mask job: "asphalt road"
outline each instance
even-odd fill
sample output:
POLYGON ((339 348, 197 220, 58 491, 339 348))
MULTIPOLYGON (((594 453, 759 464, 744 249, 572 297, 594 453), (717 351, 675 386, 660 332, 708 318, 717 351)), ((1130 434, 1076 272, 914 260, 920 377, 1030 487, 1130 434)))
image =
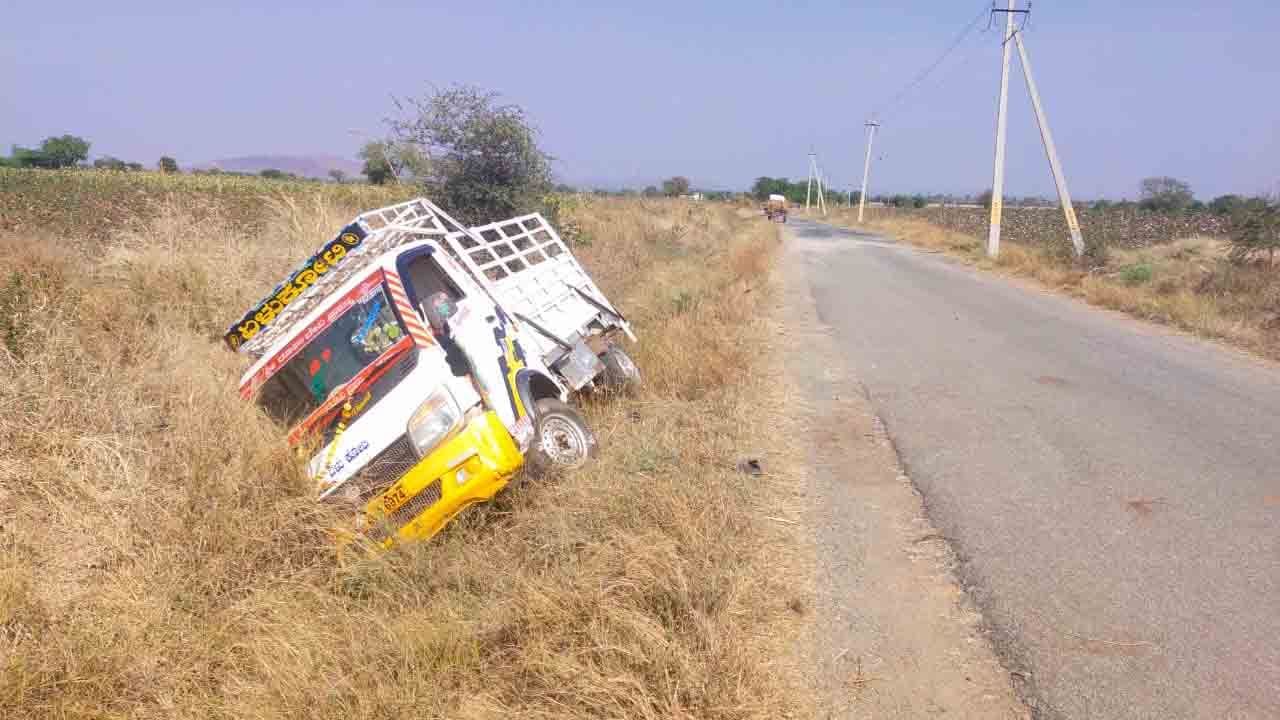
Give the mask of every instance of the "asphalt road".
POLYGON ((997 650, 1038 717, 1057 718, 1280 718, 1280 368, 1252 358, 877 238, 793 218, 789 225, 805 259, 804 281, 848 368, 866 388, 934 522, 961 558, 960 577, 980 608, 997 650))

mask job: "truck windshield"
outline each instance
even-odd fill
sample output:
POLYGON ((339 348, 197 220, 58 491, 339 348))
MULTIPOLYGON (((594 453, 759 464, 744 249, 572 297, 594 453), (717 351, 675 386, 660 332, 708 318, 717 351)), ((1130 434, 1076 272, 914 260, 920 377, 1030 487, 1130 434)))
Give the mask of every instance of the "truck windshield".
POLYGON ((390 305, 380 284, 318 333, 315 338, 293 357, 265 383, 259 396, 259 403, 276 419, 293 425, 323 404, 333 390, 354 378, 406 334, 390 305))

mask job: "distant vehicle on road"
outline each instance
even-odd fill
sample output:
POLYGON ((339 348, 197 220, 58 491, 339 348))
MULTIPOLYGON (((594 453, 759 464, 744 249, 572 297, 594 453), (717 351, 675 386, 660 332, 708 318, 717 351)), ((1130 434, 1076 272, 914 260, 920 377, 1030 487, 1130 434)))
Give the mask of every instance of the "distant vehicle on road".
POLYGON ((762 207, 765 215, 769 220, 785 223, 786 221, 788 205, 785 196, 777 194, 771 194, 767 202, 762 207))

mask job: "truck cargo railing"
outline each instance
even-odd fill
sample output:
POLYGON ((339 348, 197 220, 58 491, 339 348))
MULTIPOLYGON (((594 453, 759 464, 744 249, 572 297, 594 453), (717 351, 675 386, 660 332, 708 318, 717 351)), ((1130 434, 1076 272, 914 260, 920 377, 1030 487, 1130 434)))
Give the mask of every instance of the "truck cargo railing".
POLYGON ((559 354, 565 345, 587 334, 593 322, 602 328, 618 328, 634 341, 634 336, 625 318, 605 297, 556 231, 541 214, 533 213, 447 234, 446 238, 453 252, 503 306, 531 322, 545 341, 540 350, 549 355, 559 354))

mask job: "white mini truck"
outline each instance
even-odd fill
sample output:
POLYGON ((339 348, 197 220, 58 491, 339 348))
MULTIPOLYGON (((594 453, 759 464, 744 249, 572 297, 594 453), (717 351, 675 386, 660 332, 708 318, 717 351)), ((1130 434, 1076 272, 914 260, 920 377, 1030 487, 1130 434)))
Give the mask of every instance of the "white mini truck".
POLYGON ((578 390, 639 383, 639 372, 619 343, 621 336, 635 339, 624 316, 606 299, 548 222, 537 213, 468 229, 424 197, 360 215, 227 330, 225 341, 232 350, 256 358, 239 383, 242 397, 255 399, 274 417, 292 427, 288 441, 308 456, 320 500, 347 504, 354 512, 354 529, 384 548, 405 540, 430 538, 468 505, 492 498, 524 465, 539 470, 581 467, 594 452, 596 439, 578 411, 568 403, 578 390))

